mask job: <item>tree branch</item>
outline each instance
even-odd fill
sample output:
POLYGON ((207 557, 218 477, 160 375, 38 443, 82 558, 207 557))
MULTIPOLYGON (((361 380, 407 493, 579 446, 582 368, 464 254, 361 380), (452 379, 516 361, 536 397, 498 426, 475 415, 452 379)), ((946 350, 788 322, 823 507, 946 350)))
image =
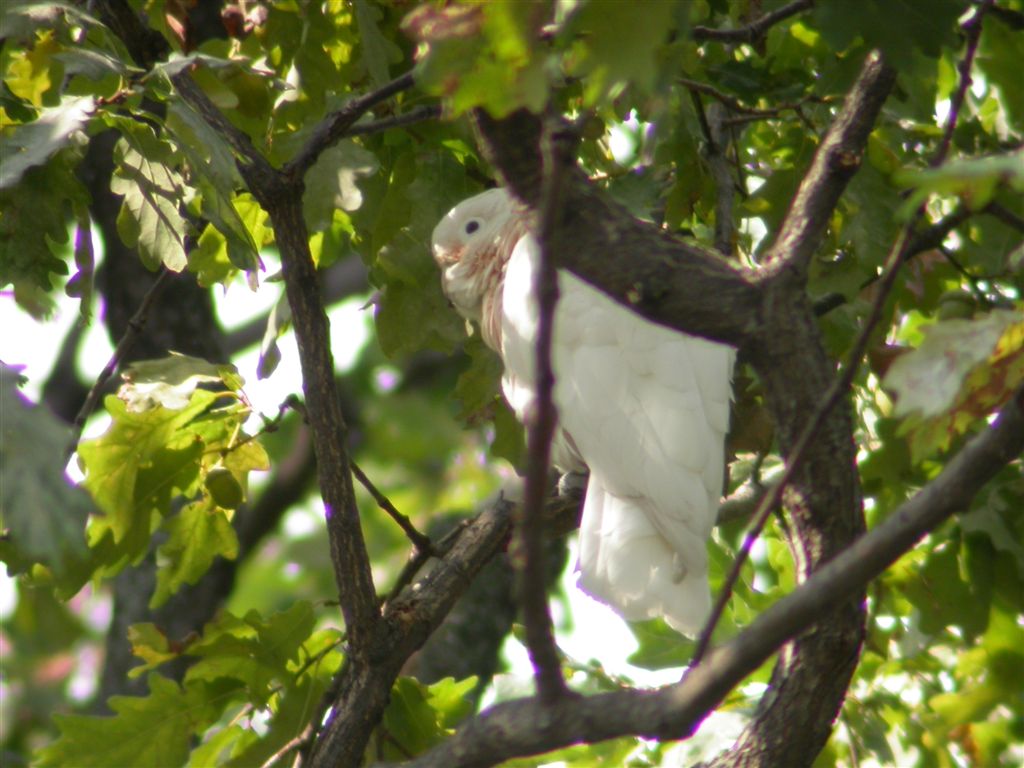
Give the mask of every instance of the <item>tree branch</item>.
MULTIPOLYGON (((947 216, 936 222, 916 232, 907 246, 903 261, 908 261, 918 254, 939 248, 951 232, 972 217, 974 213, 964 206, 960 206, 947 216)), ((813 309, 816 316, 821 316, 846 303, 847 299, 842 293, 829 293, 815 300, 813 309)), ((860 292, 875 283, 885 275, 884 270, 863 281, 859 287, 860 292)))
MULTIPOLYGON (((856 171, 869 134, 896 75, 875 53, 865 59, 860 75, 826 133, 800 185, 759 277, 762 290, 762 321, 754 340, 744 348, 764 385, 765 397, 776 427, 789 478, 763 501, 762 514, 780 497, 792 523, 786 534, 800 584, 847 548, 864 529, 849 408, 837 407, 846 392, 823 345, 806 292, 806 269, 842 192, 856 171)), ((715 759, 714 766, 773 765, 783 761, 808 765, 824 746, 856 665, 864 632, 864 614, 861 596, 856 594, 819 616, 819 622, 780 653, 769 683, 776 695, 762 699, 755 715, 731 750, 715 759), (805 707, 809 696, 817 703, 813 709, 805 707)))
POLYGON ((975 9, 973 13, 962 25, 966 39, 966 51, 957 66, 959 78, 957 90, 952 95, 946 124, 941 142, 930 164, 933 168, 941 165, 945 160, 951 146, 960 111, 964 103, 968 91, 973 81, 971 74, 980 39, 983 18, 993 5, 993 0, 983 0, 975 9))
MULTIPOLYGON (((676 329, 744 347, 762 379, 784 454, 788 456, 834 380, 834 365, 825 353, 801 279, 770 280, 770 269, 754 280, 701 249, 680 243, 656 228, 637 222, 573 174, 567 196, 566 215, 552 241, 559 263, 645 317, 676 329)), ((776 666, 772 683, 779 695, 763 701, 760 711, 727 761, 741 762, 759 757, 768 762, 785 754, 807 760, 821 750, 854 668, 863 632, 863 612, 857 599, 836 606, 830 618, 795 642, 776 666), (812 710, 802 705, 807 696, 814 696, 820 705, 812 710)), ((851 419, 845 408, 827 412, 805 449, 811 458, 796 469, 784 503, 794 519, 796 535, 791 542, 800 582, 841 551, 864 529, 856 480, 851 419)), ((520 111, 499 122, 482 113, 475 116, 485 153, 515 193, 534 211, 541 206, 537 119, 520 111)), ((819 166, 842 149, 859 153, 894 77, 892 72, 873 56, 830 130, 831 136, 816 158, 819 166)), ((793 204, 789 221, 813 220, 811 207, 831 210, 857 165, 853 162, 841 175, 813 165, 803 186, 805 196, 793 204)), ((809 255, 817 246, 823 227, 802 229, 799 239, 809 255)))
POLYGON ((996 202, 992 202, 983 210, 991 215, 997 218, 1009 227, 1013 228, 1020 232, 1024 233, 1024 218, 996 202))
POLYGON ((451 548, 430 572, 388 605, 384 613, 372 664, 353 664, 349 659, 339 676, 338 691, 331 716, 315 745, 310 761, 311 768, 346 768, 361 765, 367 741, 388 702, 392 685, 405 661, 420 647, 437 627, 480 569, 505 543, 512 526, 512 505, 500 499, 461 529, 451 548))
POLYGON ((831 215, 847 185, 859 167, 868 136, 896 79, 896 72, 875 52, 866 59, 859 76, 822 141, 781 225, 778 236, 766 254, 765 263, 775 268, 792 271, 801 285, 806 279, 806 273, 811 256, 818 247, 831 215))
MULTIPOLYGON (((834 100, 830 97, 823 97, 812 95, 806 96, 798 101, 782 103, 770 108, 763 109, 747 106, 738 99, 707 83, 687 78, 678 78, 677 82, 692 92, 697 92, 710 96, 720 102, 730 110, 747 118, 758 119, 777 118, 783 111, 797 111, 805 104, 809 103, 828 104, 834 100)), ((730 120, 724 120, 723 124, 729 124, 730 120)))
POLYGON ((562 214, 566 175, 574 165, 576 137, 563 127, 559 130, 552 121, 546 126, 542 139, 544 170, 542 185, 542 205, 539 212, 538 239, 540 250, 540 266, 535 279, 534 291, 538 302, 539 322, 535 348, 536 390, 535 410, 527 424, 527 468, 521 522, 517 530, 517 542, 521 551, 521 562, 516 562, 520 587, 519 594, 526 631, 526 643, 535 673, 535 681, 540 699, 545 705, 569 694, 562 673, 547 599, 543 539, 543 516, 550 464, 551 443, 557 426, 557 417, 553 400, 554 377, 551 359, 555 307, 559 297, 558 281, 551 245, 551 236, 562 214))
MULTIPOLYGON (((991 5, 990 12, 993 16, 1013 30, 1024 30, 1024 12, 995 5, 991 5)), ((980 4, 986 0, 971 0, 976 4, 980 4)))
POLYGON ((410 110, 409 112, 354 125, 346 132, 346 136, 366 135, 378 133, 397 127, 402 127, 424 121, 436 119, 441 116, 441 108, 437 105, 426 105, 410 110))
POLYGON ((409 768, 450 768, 490 766, 514 757, 533 755, 567 745, 633 735, 657 739, 686 738, 731 689, 768 659, 777 649, 859 591, 952 514, 966 509, 971 499, 1000 469, 1024 450, 1024 391, 1019 391, 990 427, 970 441, 948 464, 943 472, 877 527, 861 537, 782 600, 767 610, 732 641, 712 651, 706 662, 675 685, 652 691, 618 691, 540 707, 535 698, 518 699, 495 706, 463 724, 454 737, 408 764, 409 768))
MULTIPOLYGON (((578 170, 568 174, 563 218, 550 243, 558 267, 564 267, 619 302, 653 322, 736 346, 753 336, 760 324, 760 295, 751 278, 710 251, 678 239, 654 225, 638 220, 593 187, 578 170)), ((522 109, 499 121, 480 111, 474 114, 484 153, 516 196, 532 210, 539 211, 542 204, 541 184, 540 121, 522 109)))
POLYGON ((343 416, 335 380, 328 321, 319 286, 319 277, 309 251, 307 231, 302 213, 301 181, 288 186, 276 178, 277 184, 250 189, 270 215, 281 255, 283 272, 300 359, 306 408, 311 426, 336 582, 350 644, 349 654, 362 659, 369 653, 380 615, 367 552, 355 499, 347 445, 347 425, 343 416))
MULTIPOLYGON (((315 164, 321 153, 345 136, 351 135, 355 123, 373 107, 394 95, 410 88, 414 85, 412 72, 408 72, 377 89, 352 99, 341 108, 329 115, 317 125, 309 139, 298 153, 283 169, 287 176, 299 179, 315 164)), ((421 116, 415 119, 425 119, 421 116)))
POLYGON ((125 0, 96 0, 95 6, 99 17, 120 39, 137 65, 142 68, 148 70, 169 53, 169 45, 160 33, 144 24, 140 18, 125 0))
POLYGON ((429 556, 434 554, 434 547, 429 537, 417 530, 408 517, 400 512, 393 504, 372 482, 358 465, 353 460, 350 464, 353 475, 374 499, 382 510, 400 527, 417 551, 429 556))
POLYGON ((788 18, 811 8, 814 4, 813 0, 795 0, 789 4, 764 15, 748 25, 732 29, 716 29, 703 26, 695 26, 691 33, 693 38, 698 41, 712 41, 730 43, 756 43, 763 37, 772 26, 788 18))
POLYGON ((349 653, 359 660, 369 653, 380 616, 368 555, 355 502, 346 441, 347 431, 336 386, 327 317, 319 287, 319 276, 310 254, 306 227, 302 213, 302 179, 276 170, 252 145, 247 136, 231 125, 185 71, 171 77, 181 97, 232 144, 238 154, 237 167, 249 189, 271 218, 282 259, 282 269, 299 351, 305 399, 311 426, 336 581, 350 645, 349 653))
POLYGON ((841 374, 834 379, 786 455, 786 466, 781 476, 761 500, 745 535, 743 543, 732 564, 706 624, 698 639, 691 664, 695 666, 699 664, 708 648, 713 632, 730 598, 733 589, 754 542, 759 536, 769 516, 778 506, 788 485, 795 475, 809 448, 830 413, 847 394, 894 285, 899 268, 905 260, 910 242, 910 229, 913 224, 908 224, 903 230, 890 252, 881 282, 870 311, 848 355, 841 374))

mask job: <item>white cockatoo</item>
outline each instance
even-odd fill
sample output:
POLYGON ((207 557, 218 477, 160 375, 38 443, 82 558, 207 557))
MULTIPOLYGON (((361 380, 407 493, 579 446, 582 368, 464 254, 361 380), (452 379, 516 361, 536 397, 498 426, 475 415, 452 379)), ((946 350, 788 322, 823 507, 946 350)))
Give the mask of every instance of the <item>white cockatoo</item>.
MULTIPOLYGON (((560 269, 551 354, 558 425, 552 447, 552 460, 561 471, 590 471, 579 534, 578 585, 630 621, 662 617, 677 631, 692 635, 700 629, 710 610, 706 546, 722 492, 734 351, 729 347, 667 329, 639 316, 568 272, 560 269)), ((531 409, 535 396, 535 342, 540 318, 534 285, 541 255, 538 244, 505 189, 492 189, 466 200, 451 210, 433 230, 433 255, 441 269, 444 292, 458 311, 479 325, 484 340, 504 361, 503 393, 521 421, 531 409)))

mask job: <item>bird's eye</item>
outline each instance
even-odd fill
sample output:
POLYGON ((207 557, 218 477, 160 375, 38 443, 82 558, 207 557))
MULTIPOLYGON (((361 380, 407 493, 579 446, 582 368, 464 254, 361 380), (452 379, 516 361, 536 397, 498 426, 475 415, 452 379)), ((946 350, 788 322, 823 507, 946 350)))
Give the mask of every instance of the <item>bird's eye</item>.
POLYGON ((468 236, 472 234, 479 230, 481 223, 478 219, 471 219, 466 223, 465 228, 465 232, 468 236))

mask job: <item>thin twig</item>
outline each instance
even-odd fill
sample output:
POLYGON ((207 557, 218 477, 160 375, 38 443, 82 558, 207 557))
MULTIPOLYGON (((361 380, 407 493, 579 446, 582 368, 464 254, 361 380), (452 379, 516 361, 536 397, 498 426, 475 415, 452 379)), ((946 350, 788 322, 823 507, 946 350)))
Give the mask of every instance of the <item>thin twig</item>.
POLYGON ((550 245, 552 232, 562 214, 566 169, 571 161, 574 135, 564 128, 553 128, 548 122, 541 138, 543 165, 542 191, 538 230, 540 264, 535 280, 535 293, 539 308, 538 331, 535 350, 536 392, 535 409, 527 429, 528 458, 521 523, 517 530, 517 541, 522 557, 521 562, 516 562, 527 647, 533 664, 538 695, 542 703, 551 704, 566 695, 568 690, 561 671, 547 599, 543 545, 544 501, 547 494, 551 444, 557 424, 557 417, 553 400, 554 376, 551 363, 551 354, 555 309, 558 298, 558 280, 550 245))
POLYGON ((260 768, 270 768, 291 751, 301 747, 312 735, 312 722, 305 727, 302 732, 288 741, 272 754, 261 764, 260 768))
MULTIPOLYGON (((708 650, 713 632, 722 615, 753 544, 759 536, 773 509, 781 502, 783 494, 804 457, 807 449, 827 415, 838 404, 852 384, 872 334, 883 314, 886 301, 894 287, 900 267, 906 260, 915 241, 913 231, 925 211, 923 202, 901 230, 888 255, 880 280, 880 285, 869 313, 840 373, 826 392, 811 418, 804 427, 786 458, 786 467, 779 481, 762 500, 713 607, 711 614, 698 639, 691 666, 698 666, 708 650)), ((956 125, 959 110, 950 109, 945 135, 951 136, 956 125)), ((965 26, 977 17, 977 23, 970 28, 977 28, 976 34, 980 34, 980 19, 988 5, 981 5, 965 26)), ((973 61, 977 41, 969 42, 965 57, 973 61)), ((945 157, 949 144, 941 143, 935 157, 945 157)), ((970 81, 970 69, 960 69, 961 78, 970 81)))
POLYGON ((422 552, 429 556, 434 555, 434 547, 429 537, 417 530, 408 517, 399 512, 393 504, 372 482, 354 460, 350 464, 354 476, 372 496, 380 508, 388 514, 403 531, 418 551, 422 552))
POLYGON ((792 16, 809 9, 813 6, 813 0, 796 0, 787 5, 764 15, 747 25, 731 29, 717 29, 704 26, 695 26, 692 30, 692 37, 698 41, 712 41, 734 43, 755 43, 761 39, 772 26, 792 16))
MULTIPOLYGON (((1020 11, 999 6, 991 5, 989 11, 991 15, 1014 30, 1024 30, 1024 14, 1020 11)), ((977 5, 981 4, 985 0, 972 0, 977 5)))
POLYGON ((412 72, 407 72, 381 87, 351 100, 342 107, 329 115, 315 127, 310 138, 294 158, 283 169, 286 174, 294 178, 301 178, 309 168, 315 164, 321 153, 337 141, 347 135, 351 135, 355 123, 373 107, 394 95, 410 88, 415 84, 412 72))
POLYGON ((729 141, 724 129, 724 116, 721 104, 713 104, 706 112, 698 89, 690 88, 689 92, 706 144, 706 157, 716 188, 715 227, 715 248, 727 257, 733 255, 735 248, 735 227, 733 217, 733 198, 736 185, 733 179, 726 151, 729 141))
POLYGON ((429 552, 416 547, 403 567, 382 604, 382 610, 386 610, 401 593, 404 588, 411 582, 426 562, 433 557, 442 558, 446 555, 463 531, 472 521, 467 519, 462 521, 442 537, 440 541, 433 545, 429 552))
POLYGON ((756 476, 752 477, 731 495, 722 500, 717 511, 715 525, 720 526, 724 524, 740 520, 751 520, 764 498, 772 489, 784 470, 780 467, 773 470, 769 477, 764 478, 756 476))
POLYGON ((834 102, 833 98, 813 95, 809 95, 798 101, 785 103, 769 108, 755 108, 744 104, 736 98, 707 83, 687 78, 678 78, 677 82, 691 91, 696 91, 710 96, 723 104, 732 111, 746 117, 756 119, 763 119, 777 117, 784 111, 799 111, 806 103, 826 104, 834 102))
POLYGON ((77 446, 86 422, 98 403, 106 383, 116 371, 122 361, 145 327, 150 310, 160 294, 169 282, 173 273, 164 267, 160 274, 144 296, 137 310, 128 323, 125 332, 107 363, 95 381, 72 424, 72 435, 65 452, 65 459, 69 459, 77 446))
POLYGON ((725 108, 720 104, 714 103, 709 106, 707 120, 711 134, 711 143, 709 147, 708 162, 716 185, 715 234, 714 242, 717 250, 727 257, 734 257, 736 246, 736 229, 734 216, 735 182, 732 175, 728 157, 729 145, 729 136, 724 126, 725 108))
POLYGON ((698 639, 691 666, 697 666, 705 656, 713 633, 722 615, 753 545, 759 536, 771 513, 781 502, 784 491, 802 462, 808 447, 827 416, 843 397, 851 384, 870 339, 871 334, 882 315, 886 299, 894 286, 899 267, 903 262, 909 239, 909 224, 901 232, 889 255, 878 292, 869 314, 840 374, 833 382, 798 437, 787 457, 786 467, 779 480, 761 500, 728 575, 717 597, 710 616, 698 639))
POLYGON ((977 302, 983 307, 990 308, 993 306, 993 302, 979 284, 981 278, 974 275, 955 257, 950 249, 944 246, 940 246, 937 250, 946 260, 961 276, 967 282, 971 292, 977 302))
POLYGON ((256 194, 276 180, 277 172, 266 158, 255 147, 247 134, 230 122, 194 80, 188 70, 182 70, 170 78, 181 98, 212 128, 228 143, 237 156, 236 165, 251 191, 256 194))
POLYGON ((401 127, 437 118, 441 116, 441 107, 437 105, 425 105, 412 110, 406 113, 354 125, 346 131, 345 136, 367 135, 373 134, 397 127, 401 127))
POLYGON ((858 78, 846 97, 843 105, 825 134, 794 196, 777 234, 765 257, 765 264, 784 269, 804 280, 811 257, 818 247, 835 209, 849 181, 859 169, 868 137, 896 80, 896 72, 878 52, 872 52, 866 58, 858 78))
POLYGON ((996 202, 992 202, 983 210, 987 213, 997 218, 1008 226, 1024 233, 1024 219, 1020 216, 996 202))
POLYGON ((538 708, 533 697, 502 702, 461 723, 455 735, 416 758, 408 768, 450 768, 490 766, 512 758, 535 755, 565 746, 631 735, 660 740, 687 738, 699 724, 746 677, 773 655, 786 641, 796 637, 891 566, 929 532, 955 513, 965 511, 976 493, 1024 449, 1024 390, 1019 390, 991 424, 959 451, 938 475, 878 525, 862 535, 759 616, 681 682, 653 690, 622 689, 557 703, 550 708, 538 708))
MULTIPOLYGON (((908 261, 919 254, 941 248, 943 243, 948 235, 975 214, 962 205, 956 209, 949 215, 917 232, 908 247, 904 261, 908 261)), ((829 293, 816 300, 813 305, 814 314, 819 317, 847 303, 847 299, 842 293, 829 293)), ((878 272, 865 280, 858 287, 858 292, 862 291, 874 284, 881 278, 882 273, 878 272)))
POLYGON ((930 163, 931 168, 938 167, 944 162, 950 149, 960 110, 965 102, 966 95, 973 81, 971 74, 975 57, 979 46, 983 17, 993 4, 993 0, 985 0, 975 8, 972 15, 962 25, 966 38, 966 52, 957 67, 959 78, 958 86, 951 99, 945 129, 939 147, 930 163))

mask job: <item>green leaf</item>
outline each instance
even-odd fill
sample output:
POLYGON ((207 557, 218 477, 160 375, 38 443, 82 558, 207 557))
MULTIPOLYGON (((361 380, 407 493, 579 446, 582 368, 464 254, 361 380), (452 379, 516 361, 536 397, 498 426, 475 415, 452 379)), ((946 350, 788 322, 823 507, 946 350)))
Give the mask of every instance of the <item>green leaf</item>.
POLYGON ((359 179, 376 173, 379 164, 375 155, 351 140, 343 140, 321 154, 316 163, 306 174, 303 206, 306 223, 312 232, 330 227, 335 210, 355 211, 362 205, 363 197, 357 183, 359 179))
POLYGON ((382 34, 378 24, 382 16, 381 10, 367 0, 355 0, 354 4, 357 23, 360 34, 360 47, 363 64, 377 88, 390 81, 389 62, 401 60, 401 51, 394 43, 382 34))
POLYGON ((956 195, 972 210, 978 210, 984 207, 991 201, 999 186, 1004 184, 1016 192, 1024 192, 1024 151, 1013 154, 953 161, 938 168, 908 171, 896 174, 895 179, 898 183, 914 188, 913 193, 908 197, 900 211, 900 215, 906 217, 932 194, 956 195))
POLYGON ((306 728, 318 705, 341 664, 342 656, 338 650, 340 635, 336 630, 316 632, 303 643, 302 654, 306 660, 285 682, 281 691, 275 694, 269 703, 272 716, 267 732, 243 750, 236 750, 231 759, 226 765, 244 768, 255 765, 263 765, 286 744, 291 741, 306 728))
POLYGON ((144 660, 145 664, 129 671, 129 677, 135 678, 166 662, 176 658, 181 654, 182 648, 172 648, 164 632, 154 624, 150 623, 133 624, 128 628, 127 635, 133 655, 144 660))
MULTIPOLYGON (((200 195, 200 212, 219 232, 226 242, 226 254, 231 264, 244 271, 252 271, 259 267, 258 245, 250 228, 235 204, 235 190, 242 186, 232 150, 221 134, 216 131, 187 104, 179 100, 172 100, 169 105, 167 125, 182 152, 189 158, 190 168, 200 195)), ((190 268, 194 269, 190 257, 190 268)))
POLYGON ((1004 334, 1020 322, 1020 314, 1010 311, 995 311, 976 320, 950 320, 923 327, 924 339, 918 348, 898 357, 889 368, 883 380, 884 387, 895 394, 896 401, 895 416, 906 416, 916 412, 923 416, 932 416, 945 413, 952 407, 969 372, 992 355, 1004 334))
POLYGON ((1019 61, 1024 60, 1024 41, 1020 32, 1003 23, 986 23, 976 64, 989 81, 998 87, 1000 96, 998 104, 1007 114, 1012 124, 1021 125, 1024 120, 1024 85, 1021 81, 1019 61))
POLYGON ((114 148, 115 170, 111 182, 111 192, 125 196, 117 221, 118 231, 126 246, 138 249, 144 264, 151 270, 155 270, 162 264, 175 273, 182 271, 187 263, 184 243, 187 225, 179 210, 185 195, 185 186, 182 178, 175 168, 175 152, 169 144, 160 140, 149 126, 141 125, 122 136, 114 148))
POLYGON ((470 694, 477 686, 478 677, 474 676, 461 680, 456 680, 452 677, 448 677, 430 685, 428 689, 430 702, 434 710, 438 715, 440 725, 445 728, 452 729, 464 718, 472 713, 474 706, 470 694))
POLYGON ((193 172, 204 174, 222 194, 229 195, 243 183, 236 167, 234 152, 221 133, 217 131, 186 102, 179 98, 173 98, 168 101, 166 126, 180 148, 192 158, 202 158, 202 163, 193 163, 193 172))
POLYGON ((186 407, 199 385, 214 383, 235 391, 242 383, 234 366, 229 364, 213 364, 203 359, 172 352, 169 357, 132 362, 122 374, 125 383, 118 389, 118 397, 126 403, 128 412, 139 413, 158 408, 176 410, 186 407))
POLYGON ((382 212, 377 222, 372 248, 376 256, 371 271, 371 281, 382 288, 375 311, 378 340, 385 355, 391 357, 426 348, 449 352, 465 335, 465 323, 450 306, 441 289, 440 275, 430 252, 431 233, 439 220, 456 202, 479 189, 467 178, 461 166, 448 155, 430 157, 401 159, 395 163, 396 168, 382 212))
POLYGON ((378 299, 375 315, 378 341, 385 355, 394 357, 425 349, 449 351, 465 336, 465 326, 450 308, 440 289, 440 284, 431 283, 422 288, 395 282, 389 285, 378 299))
POLYGON ((883 385, 898 395, 894 414, 907 417, 902 431, 911 433, 911 452, 916 461, 950 447, 953 439, 977 424, 1005 402, 1024 380, 1024 322, 1017 311, 997 310, 975 320, 948 320, 924 328, 925 338, 919 348, 896 359, 883 379, 883 385))
POLYGON ((961 547, 955 542, 948 542, 936 551, 931 552, 922 567, 903 586, 907 597, 920 613, 920 627, 923 632, 935 635, 949 625, 959 626, 969 638, 985 630, 988 621, 991 596, 991 581, 971 581, 961 573, 961 547))
POLYGON ((0 364, 0 474, 0 527, 6 531, 20 562, 16 568, 9 560, 9 572, 23 571, 28 562, 45 564, 58 576, 64 573, 70 560, 84 556, 86 551, 84 534, 86 518, 96 509, 88 495, 64 475, 62 461, 68 446, 71 431, 44 408, 33 406, 17 392, 14 372, 10 367, 0 364))
POLYGON ((195 584, 218 556, 233 560, 238 554, 238 541, 237 536, 228 518, 221 509, 207 502, 197 502, 185 506, 177 515, 169 519, 163 527, 170 536, 159 548, 157 552, 159 566, 156 587, 150 602, 150 609, 157 608, 186 583, 195 584))
POLYGON ((53 253, 57 245, 67 243, 70 208, 65 201, 85 202, 88 197, 73 171, 71 150, 63 150, 53 157, 44 165, 27 169, 16 187, 0 191, 0 288, 12 283, 18 288, 30 286, 48 291, 52 288, 53 275, 67 275, 67 264, 53 253))
POLYGON ((107 432, 99 438, 81 443, 78 452, 86 473, 84 484, 106 516, 102 520, 102 529, 111 531, 115 543, 122 542, 133 530, 149 528, 151 512, 166 510, 173 491, 182 492, 198 479, 198 462, 203 446, 190 434, 179 434, 181 430, 216 401, 218 394, 197 389, 185 408, 174 410, 158 407, 139 413, 131 412, 123 402, 112 396, 106 398, 105 405, 114 420, 107 432))
POLYGON ((149 679, 150 694, 146 697, 114 696, 108 702, 115 715, 111 717, 55 714, 54 718, 61 731, 60 739, 40 751, 38 765, 42 768, 73 765, 77 768, 110 768, 114 766, 165 768, 183 764, 188 756, 192 735, 205 729, 216 717, 220 709, 209 700, 206 686, 189 685, 184 688, 158 675, 151 675, 149 679))
POLYGON ((412 678, 400 677, 393 686, 389 705, 385 711, 382 726, 388 737, 383 743, 383 748, 375 757, 386 760, 403 759, 419 754, 440 741, 451 732, 451 728, 471 710, 465 696, 476 686, 476 677, 456 682, 453 678, 447 678, 427 687, 412 678))
POLYGON ((1009 555, 1015 565, 1019 578, 1024 579, 1024 543, 1008 524, 1005 513, 991 506, 987 506, 960 517, 959 524, 964 533, 984 534, 995 548, 1009 555))
MULTIPOLYGON (((26 580, 20 580, 17 587, 17 604, 12 615, 5 617, 5 634, 9 643, 13 643, 14 648, 44 663, 61 654, 74 643, 88 636, 87 630, 79 615, 70 610, 68 605, 59 599, 48 585, 35 587, 26 580)), ((9 675, 14 671, 17 662, 8 645, 5 651, 5 673, 9 675)), ((7 679, 16 679, 15 674, 7 679)))
POLYGON ((192 636, 184 643, 172 644, 159 628, 151 624, 133 625, 129 630, 133 654, 146 662, 132 669, 129 676, 136 677, 182 655, 196 658, 186 674, 186 685, 218 684, 233 688, 244 688, 246 697, 258 706, 264 706, 275 692, 274 682, 292 684, 297 670, 306 670, 309 674, 330 676, 340 663, 336 631, 311 635, 316 617, 309 602, 297 601, 292 607, 265 619, 256 611, 250 611, 243 619, 225 611, 205 626, 201 637, 192 636), (307 667, 302 660, 315 655, 321 662, 307 667))
POLYGON ((66 76, 81 75, 90 80, 99 81, 111 76, 118 78, 128 76, 129 68, 127 64, 105 52, 89 48, 77 48, 59 53, 54 55, 54 59, 63 63, 66 76))
POLYGON ((540 24, 547 18, 548 3, 524 3, 513 0, 493 0, 487 4, 438 6, 422 5, 406 17, 402 25, 408 35, 421 44, 417 60, 417 83, 431 94, 447 97, 452 115, 457 115, 480 106, 499 118, 521 107, 540 113, 548 99, 548 80, 543 47, 538 45, 540 24))
POLYGON ((316 618, 311 603, 298 600, 292 607, 265 619, 256 611, 250 611, 241 619, 226 612, 205 628, 202 639, 188 647, 187 653, 201 658, 189 671, 187 679, 215 680, 222 677, 233 677, 249 685, 252 695, 262 698, 269 695, 268 683, 275 677, 287 674, 293 663, 298 660, 300 650, 311 634, 316 618))
POLYGON ((509 461, 513 466, 521 468, 526 456, 526 444, 524 428, 503 398, 497 404, 494 414, 494 421, 495 433, 491 448, 492 455, 509 461))
POLYGON ((0 157, 4 158, 0 172, 0 190, 11 188, 18 183, 28 168, 44 164, 54 153, 68 144, 74 134, 85 126, 95 105, 93 97, 68 97, 63 100, 59 106, 41 111, 34 121, 10 128, 0 136, 0 157))
POLYGON ((577 55, 573 56, 569 72, 573 75, 584 79, 584 102, 591 106, 608 99, 614 99, 630 84, 644 92, 651 92, 658 74, 658 51, 674 28, 673 3, 661 2, 639 4, 590 0, 578 5, 566 25, 565 35, 579 39, 577 55))
POLYGON ((482 342, 478 334, 474 334, 465 344, 465 351, 469 358, 469 365, 460 375, 455 387, 454 393, 460 404, 459 418, 472 423, 489 414, 497 400, 501 399, 500 381, 504 367, 499 356, 482 342))
POLYGON ((246 754, 246 749, 260 738, 255 731, 236 724, 232 724, 215 732, 202 744, 192 751, 187 764, 188 768, 208 768, 212 766, 226 766, 232 755, 246 754))
POLYGON ((33 40, 28 49, 15 50, 10 55, 10 59, 6 61, 6 70, 4 74, 4 81, 12 93, 38 107, 47 102, 53 103, 58 86, 63 78, 63 67, 53 56, 63 49, 55 34, 51 30, 41 31, 37 36, 27 35, 33 40))
POLYGON ((235 268, 247 272, 255 272, 261 265, 258 250, 248 227, 233 203, 231 196, 207 181, 201 180, 196 184, 201 195, 201 214, 224 236, 226 243, 226 251, 228 259, 235 268))
POLYGON ((963 4, 957 0, 863 0, 857 3, 850 3, 843 0, 826 0, 815 4, 814 15, 823 37, 838 51, 844 51, 858 35, 871 47, 880 47, 894 66, 903 70, 911 66, 913 53, 919 50, 933 58, 938 56, 943 46, 954 46, 957 28, 956 20, 963 11, 963 4))
POLYGON ((274 371, 280 361, 281 355, 277 342, 291 325, 291 310, 286 295, 283 291, 280 298, 274 305, 267 317, 267 323, 260 346, 260 353, 257 368, 257 377, 262 380, 268 378, 274 371))
MULTIPOLYGON (((236 196, 229 203, 231 210, 226 212, 216 227, 213 222, 206 227, 199 239, 197 248, 193 249, 189 255, 189 270, 197 275, 198 282, 203 286, 209 286, 217 283, 226 284, 238 269, 251 270, 260 266, 258 249, 273 241, 273 232, 269 225, 269 216, 247 192, 236 196), (244 230, 244 234, 237 227, 239 222, 244 230)), ((226 201, 220 200, 216 205, 222 205, 226 201)))
POLYGON ((695 647, 695 642, 681 636, 660 619, 643 622, 630 622, 628 625, 638 643, 638 648, 626 659, 631 665, 650 670, 683 667, 687 665, 692 658, 695 647))

